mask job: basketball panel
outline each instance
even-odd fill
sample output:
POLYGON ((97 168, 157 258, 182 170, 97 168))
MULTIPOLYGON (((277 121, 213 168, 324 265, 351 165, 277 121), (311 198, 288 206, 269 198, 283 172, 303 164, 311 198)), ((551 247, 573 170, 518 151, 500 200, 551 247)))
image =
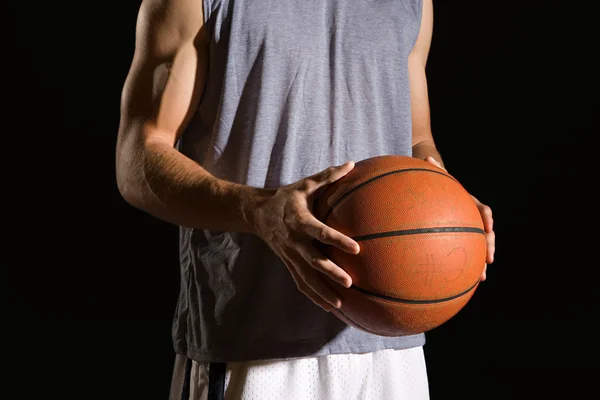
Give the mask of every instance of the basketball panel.
POLYGON ((459 183, 441 174, 425 171, 409 171, 399 174, 389 175, 362 187, 346 196, 331 211, 325 223, 333 228, 353 237, 392 231, 445 227, 467 227, 483 229, 482 218, 473 199, 459 183))
POLYGON ((368 291, 394 298, 410 300, 435 300, 454 296, 469 288, 478 281, 485 266, 486 248, 486 240, 483 234, 464 232, 436 233, 379 238, 360 242, 361 250, 359 254, 354 255, 346 253, 332 246, 327 246, 324 250, 325 255, 351 275, 354 284, 368 291))
POLYGON ((412 304, 395 302, 366 295, 353 289, 343 289, 340 293, 343 299, 342 309, 332 311, 336 316, 354 327, 382 336, 399 336, 422 333, 429 331, 440 326, 455 316, 469 302, 477 288, 476 286, 462 296, 445 302, 422 304, 412 304))
POLYGON ((356 163, 354 168, 347 175, 330 185, 324 188, 316 197, 313 212, 318 219, 323 220, 328 212, 330 207, 342 198, 347 193, 374 178, 396 171, 413 168, 424 169, 433 171, 450 176, 447 172, 423 160, 407 156, 391 155, 386 155, 362 160, 356 163))

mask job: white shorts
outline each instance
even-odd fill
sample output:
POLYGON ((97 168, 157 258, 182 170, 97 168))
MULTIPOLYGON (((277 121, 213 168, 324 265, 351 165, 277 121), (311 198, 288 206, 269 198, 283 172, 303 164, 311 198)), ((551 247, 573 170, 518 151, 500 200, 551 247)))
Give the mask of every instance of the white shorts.
POLYGON ((404 350, 385 350, 364 354, 345 354, 283 360, 221 363, 198 363, 180 355, 176 355, 169 400, 371 400, 429 400, 429 391, 423 347, 404 350))

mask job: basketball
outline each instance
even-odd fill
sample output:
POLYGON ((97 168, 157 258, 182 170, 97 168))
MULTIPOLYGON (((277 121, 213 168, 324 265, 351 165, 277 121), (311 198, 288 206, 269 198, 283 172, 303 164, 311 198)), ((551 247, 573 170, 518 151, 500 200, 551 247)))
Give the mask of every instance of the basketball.
POLYGON ((351 288, 346 288, 323 276, 324 280, 342 297, 342 308, 331 311, 341 320, 361 330, 383 336, 400 336, 427 332, 443 324, 456 315, 472 297, 478 286, 485 264, 487 246, 482 219, 474 200, 462 185, 446 171, 423 160, 407 156, 385 155, 359 161, 347 175, 326 187, 314 197, 313 211, 316 217, 326 224, 357 241, 361 249, 358 254, 352 255, 330 245, 322 245, 323 253, 352 277, 353 282, 351 288))

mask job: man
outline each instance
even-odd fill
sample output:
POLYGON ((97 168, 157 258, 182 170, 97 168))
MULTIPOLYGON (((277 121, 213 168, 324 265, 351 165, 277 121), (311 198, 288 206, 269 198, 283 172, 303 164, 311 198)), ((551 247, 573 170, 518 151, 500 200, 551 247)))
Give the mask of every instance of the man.
MULTIPOLYGON (((172 328, 176 355, 170 399, 428 399, 429 393, 423 350, 424 334, 393 338, 368 334, 345 324, 328 311, 342 305, 338 294, 321 281, 322 274, 349 288, 352 277, 316 250, 315 239, 354 254, 360 251, 358 243, 318 221, 311 213, 314 192, 350 172, 355 161, 383 154, 411 155, 444 167, 431 132, 425 68, 432 35, 432 0, 367 1, 363 0, 143 0, 137 21, 135 54, 123 89, 116 169, 119 191, 131 205, 180 227, 181 290, 172 328)), ((488 263, 493 262, 494 238, 490 208, 478 202, 488 237, 488 263)))

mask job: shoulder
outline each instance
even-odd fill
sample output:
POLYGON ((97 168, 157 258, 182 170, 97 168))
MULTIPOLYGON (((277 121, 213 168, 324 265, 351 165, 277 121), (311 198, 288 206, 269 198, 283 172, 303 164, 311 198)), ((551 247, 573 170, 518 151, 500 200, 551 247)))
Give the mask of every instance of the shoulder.
POLYGON ((183 45, 192 41, 199 35, 204 25, 203 0, 143 0, 139 9, 136 26, 136 46, 139 50, 143 50, 155 55, 167 57, 173 56, 183 45))

